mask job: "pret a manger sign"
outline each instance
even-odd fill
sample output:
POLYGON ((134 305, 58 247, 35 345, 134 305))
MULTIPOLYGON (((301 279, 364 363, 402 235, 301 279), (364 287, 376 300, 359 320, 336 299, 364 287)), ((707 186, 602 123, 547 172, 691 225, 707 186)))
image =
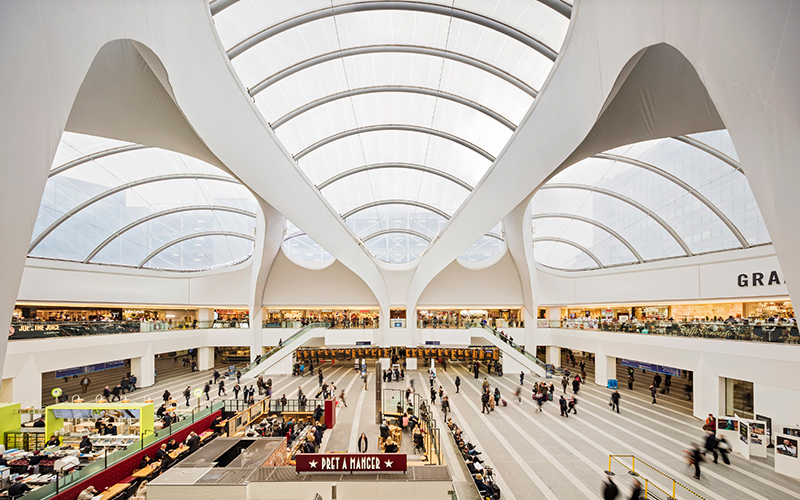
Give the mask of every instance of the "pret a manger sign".
POLYGON ((295 458, 296 466, 296 472, 321 472, 326 473, 371 472, 375 473, 392 472, 407 472, 407 455, 403 454, 344 454, 334 453, 332 454, 297 454, 295 458))

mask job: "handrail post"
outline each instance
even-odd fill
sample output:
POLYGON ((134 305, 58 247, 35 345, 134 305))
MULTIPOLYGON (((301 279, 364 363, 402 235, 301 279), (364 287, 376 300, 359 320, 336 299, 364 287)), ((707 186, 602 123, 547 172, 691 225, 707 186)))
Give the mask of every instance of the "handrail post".
POLYGON ((675 499, 676 497, 676 482, 673 478, 673 489, 672 498, 675 499))
POLYGON ((609 455, 609 465, 608 470, 611 471, 612 461, 612 455, 609 455))
POLYGON ((635 476, 635 456, 632 456, 632 472, 635 476))

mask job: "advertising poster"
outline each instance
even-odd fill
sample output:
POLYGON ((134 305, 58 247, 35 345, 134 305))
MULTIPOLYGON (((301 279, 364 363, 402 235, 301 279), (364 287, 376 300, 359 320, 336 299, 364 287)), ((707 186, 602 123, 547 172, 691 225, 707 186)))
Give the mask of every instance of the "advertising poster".
MULTIPOLYGON (((723 416, 719 416, 717 419, 717 434, 720 436, 724 436, 731 446, 733 452, 742 453, 741 448, 745 447, 744 446, 741 441, 739 433, 739 422, 737 418, 723 416)), ((749 444, 748 446, 748 452, 749 450, 749 444)))
POLYGON ((796 437, 800 437, 800 429, 797 428, 785 427, 783 429, 783 434, 784 434, 796 437))
POLYGON ((749 422, 745 420, 739 420, 739 439, 738 446, 734 448, 745 458, 749 460, 750 456, 749 422))
POLYGON ((771 447, 773 445, 772 438, 773 434, 772 427, 772 421, 770 417, 763 416, 757 414, 755 419, 765 422, 766 426, 767 447, 771 447))
MULTIPOLYGON (((777 432, 774 437, 775 451, 774 460, 776 472, 781 474, 800 479, 800 460, 798 460, 798 437, 777 432)), ((782 428, 778 427, 776 431, 782 428)))
POLYGON ((767 453, 766 452, 768 440, 766 434, 766 423, 761 421, 751 421, 749 426, 750 428, 750 455, 758 457, 765 458, 767 453))

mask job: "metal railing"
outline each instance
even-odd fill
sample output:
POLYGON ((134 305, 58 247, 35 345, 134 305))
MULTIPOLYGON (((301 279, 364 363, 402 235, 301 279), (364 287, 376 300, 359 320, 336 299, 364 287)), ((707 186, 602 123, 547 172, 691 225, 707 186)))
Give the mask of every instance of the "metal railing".
POLYGON ((488 326, 477 324, 468 324, 468 327, 473 328, 481 328, 490 333, 514 349, 529 360, 547 372, 547 365, 537 357, 535 351, 532 353, 526 350, 517 343, 512 340, 510 336, 504 334, 488 326))
POLYGON ((283 348, 288 346, 288 345, 312 329, 321 328, 328 328, 328 323, 321 323, 311 323, 298 331, 283 341, 281 345, 274 347, 264 354, 259 358, 240 370, 243 376, 258 367, 258 366, 277 353, 283 348))
POLYGON ((727 322, 697 322, 653 321, 621 322, 592 319, 559 319, 557 320, 538 320, 536 325, 540 328, 557 328, 606 331, 611 332, 658 335, 712 339, 782 343, 800 343, 800 332, 794 323, 771 323, 749 324, 727 322))
POLYGON ((41 339, 46 338, 121 334, 192 329, 233 328, 249 328, 249 323, 245 321, 204 321, 182 322, 147 321, 103 321, 71 322, 67 321, 49 322, 31 321, 27 322, 11 322, 9 340, 41 339))
POLYGON ((31 492, 25 496, 25 500, 48 500, 68 488, 91 477, 99 472, 117 464, 156 442, 177 432, 223 408, 223 403, 219 401, 212 404, 208 407, 195 409, 191 414, 167 427, 158 431, 144 435, 137 441, 126 448, 109 453, 91 463, 79 470, 59 477, 54 481, 31 492))
POLYGON ((678 494, 680 493, 682 498, 695 498, 704 500, 706 499, 690 489, 670 476, 632 455, 609 455, 609 469, 605 472, 610 475, 614 475, 612 468, 613 463, 617 463, 627 470, 629 474, 638 478, 643 482, 644 490, 644 498, 662 498, 651 490, 656 489, 668 499, 679 500, 678 494), (636 470, 638 464, 640 472, 643 467, 649 473, 653 473, 670 484, 668 486, 660 486, 651 479, 644 477, 641 473, 636 470), (631 466, 619 459, 627 459, 631 459, 631 466))
POLYGON ((316 409, 317 405, 324 409, 325 399, 307 399, 305 404, 301 404, 299 399, 286 399, 286 405, 282 405, 281 398, 275 397, 270 401, 269 408, 269 413, 296 412, 312 412, 316 409))

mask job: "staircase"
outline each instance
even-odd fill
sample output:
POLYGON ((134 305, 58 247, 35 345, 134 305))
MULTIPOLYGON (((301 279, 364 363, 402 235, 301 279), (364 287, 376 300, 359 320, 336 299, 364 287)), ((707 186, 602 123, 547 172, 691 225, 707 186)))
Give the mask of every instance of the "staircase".
POLYGON ((532 354, 526 350, 522 349, 519 345, 501 337, 500 333, 490 327, 473 324, 469 326, 473 335, 482 337, 501 350, 504 357, 508 357, 519 363, 540 377, 546 377, 546 364, 536 357, 535 349, 532 354))
POLYGON ((269 351, 261 356, 258 362, 252 362, 241 370, 243 381, 250 381, 262 374, 290 374, 292 362, 291 357, 295 350, 312 338, 324 336, 324 331, 329 327, 328 323, 321 322, 317 323, 311 323, 283 341, 282 345, 274 347, 269 351))

